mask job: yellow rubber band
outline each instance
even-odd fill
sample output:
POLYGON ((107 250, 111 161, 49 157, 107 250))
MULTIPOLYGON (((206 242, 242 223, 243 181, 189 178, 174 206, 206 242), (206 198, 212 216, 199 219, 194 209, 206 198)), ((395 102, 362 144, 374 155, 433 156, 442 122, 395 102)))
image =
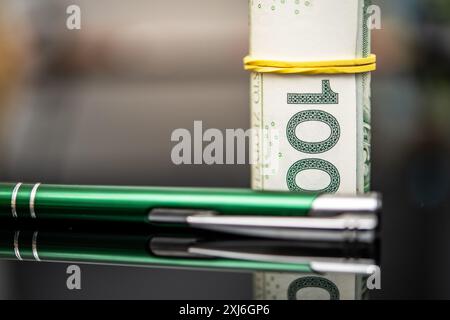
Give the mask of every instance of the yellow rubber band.
POLYGON ((295 74, 307 74, 311 75, 318 74, 352 74, 370 72, 376 70, 376 55, 373 54, 366 58, 362 58, 347 60, 323 61, 308 62, 282 61, 256 59, 248 56, 244 58, 244 68, 249 71, 261 73, 295 74))

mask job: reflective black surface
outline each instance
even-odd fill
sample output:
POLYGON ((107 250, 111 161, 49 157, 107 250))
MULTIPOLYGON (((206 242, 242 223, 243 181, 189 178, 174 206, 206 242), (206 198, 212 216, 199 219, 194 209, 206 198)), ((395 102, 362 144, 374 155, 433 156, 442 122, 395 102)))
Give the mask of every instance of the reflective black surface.
MULTIPOLYGON (((249 187, 250 173, 248 166, 176 166, 172 164, 170 135, 175 128, 192 128, 194 120, 202 120, 205 128, 245 128, 249 127, 248 74, 242 70, 241 59, 248 50, 247 2, 243 1, 197 1, 204 9, 198 10, 190 3, 161 0, 126 2, 103 0, 39 1, 16 0, 8 2, 25 5, 26 11, 21 20, 15 18, 14 40, 27 42, 24 60, 33 64, 25 70, 9 109, 2 103, 0 181, 39 181, 55 183, 161 185, 228 187, 249 187), (80 34, 67 32, 64 27, 64 15, 58 16, 70 2, 87 5, 86 17, 91 33, 80 34), (149 63, 148 57, 158 58, 154 64, 149 63), (180 56, 189 63, 178 64, 180 56)), ((449 88, 450 54, 449 43, 450 9, 448 0, 376 0, 383 13, 382 30, 373 31, 373 50, 378 56, 378 69, 372 78, 373 126, 373 189, 384 193, 384 208, 382 235, 382 290, 370 292, 373 298, 450 298, 450 127, 449 88)), ((252 275, 246 274, 89 266, 83 266, 83 290, 70 292, 65 286, 67 264, 1 263, 0 276, 2 297, 27 298, 212 298, 240 299, 252 297, 252 275)), ((12 13, 2 6, 1 11, 12 17, 12 13)))

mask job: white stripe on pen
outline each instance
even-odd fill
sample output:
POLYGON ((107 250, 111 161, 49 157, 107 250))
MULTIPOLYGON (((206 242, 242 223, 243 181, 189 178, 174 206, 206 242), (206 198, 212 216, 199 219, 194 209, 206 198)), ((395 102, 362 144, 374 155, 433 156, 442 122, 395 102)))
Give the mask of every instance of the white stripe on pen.
POLYGON ((30 197, 29 205, 31 218, 36 219, 35 205, 35 201, 36 195, 38 189, 41 184, 42 183, 38 183, 36 184, 35 184, 31 192, 30 197))
POLYGON ((40 262, 41 260, 38 254, 37 245, 37 241, 38 231, 36 231, 33 233, 32 242, 32 252, 34 257, 36 261, 40 262))
POLYGON ((18 193, 20 186, 21 188, 22 183, 17 183, 13 190, 11 198, 11 209, 12 215, 14 218, 18 218, 16 207, 16 200, 18 193))
POLYGON ((14 235, 14 250, 15 256, 16 256, 18 260, 22 261, 23 260, 20 254, 19 247, 19 237, 20 231, 16 231, 14 235))

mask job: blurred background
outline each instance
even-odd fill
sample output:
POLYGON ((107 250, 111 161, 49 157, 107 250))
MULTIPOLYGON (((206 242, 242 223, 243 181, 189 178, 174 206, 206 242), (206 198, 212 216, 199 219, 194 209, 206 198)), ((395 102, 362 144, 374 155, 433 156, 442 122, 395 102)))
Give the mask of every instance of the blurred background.
MULTIPOLYGON (((249 166, 174 166, 170 159, 172 131, 177 128, 192 128, 194 120, 202 120, 205 128, 249 128, 248 75, 242 68, 241 60, 248 50, 248 9, 246 0, 195 0, 191 1, 143 0, 35 0, 0 0, 0 181, 40 181, 48 183, 231 187, 250 187, 249 166), (82 30, 72 32, 66 28, 66 7, 71 4, 82 6, 82 30)), ((383 192, 385 199, 382 238, 382 291, 372 293, 373 298, 450 298, 450 135, 450 2, 446 0, 373 0, 382 8, 382 30, 373 31, 373 50, 379 57, 379 70, 373 75, 373 189, 383 192)), ((251 274, 246 274, 91 266, 83 266, 83 290, 76 292, 65 289, 66 265, 0 262, 0 298, 102 298, 243 299, 252 297, 251 274)))

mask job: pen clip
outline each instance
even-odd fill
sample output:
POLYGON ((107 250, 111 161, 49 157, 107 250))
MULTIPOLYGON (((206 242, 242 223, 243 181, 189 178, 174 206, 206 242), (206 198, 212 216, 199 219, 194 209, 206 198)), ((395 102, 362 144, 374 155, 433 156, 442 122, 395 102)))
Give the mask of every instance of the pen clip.
POLYGON ((378 218, 376 214, 357 214, 353 213, 334 216, 318 217, 264 216, 241 216, 221 215, 213 211, 209 211, 182 209, 159 208, 152 210, 149 214, 148 218, 151 223, 178 224, 194 228, 232 234, 275 239, 300 240, 345 241, 355 241, 370 242, 374 240, 378 223, 378 218))
POLYGON ((215 259, 220 258, 225 259, 254 261, 270 263, 279 263, 305 265, 309 265, 312 271, 319 273, 334 272, 341 273, 368 274, 375 264, 372 253, 375 246, 371 245, 345 244, 328 244, 309 242, 301 242, 265 240, 250 240, 246 239, 236 240, 209 241, 204 239, 168 237, 155 237, 150 240, 149 246, 151 253, 158 256, 169 257, 215 259))

